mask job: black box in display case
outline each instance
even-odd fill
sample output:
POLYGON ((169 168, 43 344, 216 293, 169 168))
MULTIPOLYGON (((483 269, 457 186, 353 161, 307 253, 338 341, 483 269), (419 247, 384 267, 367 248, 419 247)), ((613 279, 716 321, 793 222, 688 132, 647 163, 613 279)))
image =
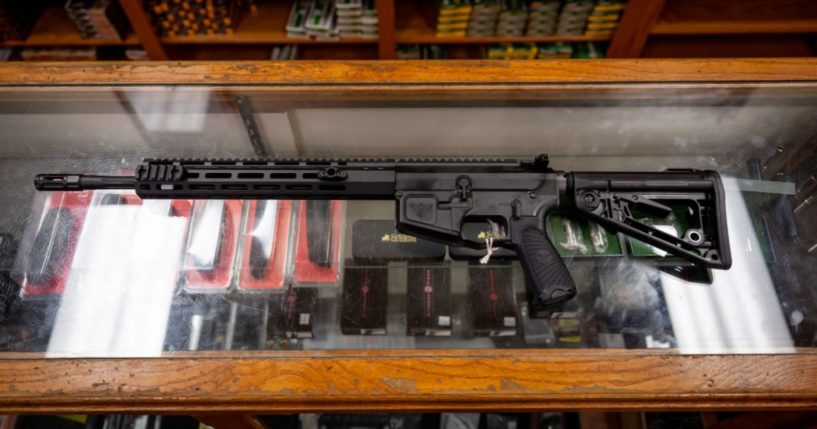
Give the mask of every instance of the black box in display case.
POLYGON ((475 263, 468 268, 468 281, 470 308, 471 308, 473 332, 474 336, 513 336, 517 333, 518 319, 516 309, 516 302, 512 279, 512 266, 508 264, 484 266, 475 263))
POLYGON ((422 264, 409 264, 407 270, 407 334, 417 336, 450 336, 452 329, 451 276, 449 263, 424 263, 422 264))
POLYGON ((344 335, 386 335, 386 315, 388 299, 387 283, 388 269, 385 264, 381 266, 373 265, 357 265, 351 260, 346 262, 342 292, 341 315, 341 330, 344 335))
POLYGON ((357 220, 353 225, 352 252, 355 260, 362 261, 427 260, 442 260, 445 256, 445 245, 400 233, 396 230, 394 220, 367 220, 357 220))

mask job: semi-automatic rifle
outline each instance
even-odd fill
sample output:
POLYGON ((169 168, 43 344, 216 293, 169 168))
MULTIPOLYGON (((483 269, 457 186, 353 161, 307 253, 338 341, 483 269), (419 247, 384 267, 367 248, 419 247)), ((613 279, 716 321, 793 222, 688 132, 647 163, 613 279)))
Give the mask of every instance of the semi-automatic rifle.
POLYGON ((462 236, 463 225, 472 222, 491 223, 493 245, 515 250, 525 274, 532 315, 569 300, 577 292, 565 264, 546 234, 545 219, 556 208, 569 210, 614 231, 623 233, 675 256, 707 268, 728 269, 731 265, 722 183, 717 172, 686 169, 676 169, 659 172, 564 172, 550 169, 547 155, 539 155, 533 160, 495 159, 487 160, 431 159, 341 159, 319 160, 273 159, 221 160, 195 159, 147 159, 137 167, 135 176, 104 176, 73 174, 42 174, 36 176, 35 187, 43 191, 76 191, 94 189, 131 189, 144 199, 217 199, 394 200, 396 204, 396 228, 400 232, 450 245, 489 249, 492 243, 462 236), (648 219, 683 218, 683 231, 673 234, 654 226, 648 219))

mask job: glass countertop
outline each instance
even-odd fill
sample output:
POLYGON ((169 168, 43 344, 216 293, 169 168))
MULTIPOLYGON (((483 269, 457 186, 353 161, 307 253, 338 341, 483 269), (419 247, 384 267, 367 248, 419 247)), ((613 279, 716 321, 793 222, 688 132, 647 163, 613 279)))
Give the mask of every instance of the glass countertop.
POLYGON ((563 348, 671 348, 683 353, 786 353, 817 345, 817 228, 816 105, 814 96, 770 85, 738 90, 712 86, 619 85, 593 96, 554 89, 512 98, 474 92, 467 97, 426 96, 386 97, 294 92, 262 87, 169 86, 2 88, 0 98, 0 357, 188 356, 195 351, 237 351, 274 356, 277 350, 563 348), (602 251, 592 249, 592 225, 559 213, 547 219, 548 231, 577 285, 577 297, 543 317, 531 317, 523 272, 513 253, 495 255, 482 265, 483 253, 431 243, 396 231, 394 201, 262 201, 144 200, 122 191, 36 192, 32 183, 35 173, 131 174, 144 157, 227 158, 491 157, 528 159, 547 152, 553 169, 571 171, 662 171, 671 167, 717 170, 723 178, 732 268, 714 271, 689 264, 669 264, 661 251, 615 233, 602 251))

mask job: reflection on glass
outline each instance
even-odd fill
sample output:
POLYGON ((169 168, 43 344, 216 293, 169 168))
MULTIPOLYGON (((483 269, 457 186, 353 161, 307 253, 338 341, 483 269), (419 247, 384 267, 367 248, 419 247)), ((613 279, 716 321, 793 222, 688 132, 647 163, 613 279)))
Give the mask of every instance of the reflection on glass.
POLYGON ((185 223, 181 217, 171 216, 170 201, 139 201, 139 204, 91 205, 87 210, 70 269, 66 288, 61 297, 47 350, 50 355, 83 356, 153 356, 161 354, 173 292, 180 268, 179 257, 184 241, 185 223))
POLYGON ((727 193, 728 224, 733 261, 732 269, 724 271, 713 271, 713 284, 708 286, 691 285, 662 273, 662 284, 679 349, 683 352, 710 353, 741 353, 784 352, 791 351, 793 344, 767 265, 762 248, 754 229, 752 220, 736 183, 732 182, 724 185, 732 191, 727 193))
MULTIPOLYGON (((323 223, 336 245, 329 266, 310 265, 303 206, 287 202, 258 206, 239 201, 220 203, 221 217, 201 218, 192 201, 141 201, 133 195, 101 192, 82 195, 34 194, 30 181, 35 172, 84 171, 110 175, 128 173, 142 157, 249 157, 255 153, 235 102, 238 89, 178 88, 130 88, 64 91, 52 99, 18 92, 13 100, 0 93, 0 196, 0 231, 15 241, 17 252, 0 252, 0 280, 5 273, 22 287, 13 305, 0 313, 0 351, 46 352, 48 356, 153 356, 179 351, 317 349, 620 347, 637 348, 670 347, 688 353, 791 352, 795 346, 817 346, 817 300, 813 286, 817 237, 814 170, 814 104, 770 97, 761 90, 742 94, 723 90, 655 94, 651 89, 612 90, 601 99, 486 100, 340 100, 328 97, 305 100, 268 91, 247 92, 266 153, 297 156, 524 156, 547 151, 554 166, 565 170, 658 171, 669 167, 714 168, 727 177, 727 217, 734 266, 728 271, 707 270, 662 259, 650 248, 590 225, 559 219, 548 224, 554 243, 568 253, 568 267, 579 288, 578 297, 547 319, 530 318, 522 273, 513 255, 495 254, 486 266, 477 262, 481 256, 444 248, 378 258, 354 252, 355 224, 361 220, 382 220, 388 228, 395 216, 390 202, 352 201, 323 223), (188 259, 198 264, 196 270, 183 270, 188 259)), ((407 244, 410 238, 378 232, 370 239, 407 244)))

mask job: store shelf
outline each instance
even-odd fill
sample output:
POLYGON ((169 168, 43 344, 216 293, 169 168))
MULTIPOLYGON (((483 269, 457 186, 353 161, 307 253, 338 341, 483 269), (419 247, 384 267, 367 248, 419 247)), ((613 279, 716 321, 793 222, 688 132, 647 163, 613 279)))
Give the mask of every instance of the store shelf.
POLYGON ((504 43, 575 42, 593 42, 610 40, 610 36, 559 35, 543 36, 489 37, 438 37, 435 32, 433 2, 426 2, 420 5, 414 2, 397 2, 395 42, 399 44, 481 44, 504 43))
POLYGON ((654 35, 689 35, 704 34, 708 35, 771 34, 784 34, 817 33, 817 2, 810 0, 780 0, 772 2, 764 0, 726 0, 715 2, 708 0, 678 0, 667 2, 658 21, 649 32, 654 35))
POLYGON ((643 58, 661 58, 676 57, 689 58, 693 57, 702 58, 718 58, 797 57, 812 57, 816 54, 809 37, 801 34, 765 34, 759 35, 737 34, 718 34, 716 38, 711 35, 683 34, 685 35, 664 35, 651 37, 640 54, 643 58))
POLYGON ((28 39, 23 41, 15 40, 8 40, 0 42, 0 46, 10 47, 59 46, 136 46, 140 45, 138 38, 132 33, 128 34, 124 40, 120 41, 112 40, 82 39, 74 23, 67 15, 64 9, 58 4, 50 4, 46 8, 34 27, 28 39))
POLYGON ((348 38, 342 38, 338 40, 326 40, 288 37, 285 29, 291 5, 289 2, 272 2, 260 4, 255 14, 248 13, 239 23, 234 34, 176 36, 161 38, 165 44, 369 44, 374 45, 378 43, 378 39, 348 38))
POLYGON ((565 35, 539 36, 493 37, 437 37, 433 28, 410 28, 398 29, 396 35, 396 42, 400 44, 480 44, 503 43, 533 43, 556 42, 596 42, 609 40, 610 36, 593 36, 577 35, 573 36, 565 35))
POLYGON ((786 34, 817 33, 817 19, 794 19, 792 20, 763 20, 741 21, 659 21, 649 33, 653 35, 690 35, 707 34, 711 35, 726 34, 786 34))

